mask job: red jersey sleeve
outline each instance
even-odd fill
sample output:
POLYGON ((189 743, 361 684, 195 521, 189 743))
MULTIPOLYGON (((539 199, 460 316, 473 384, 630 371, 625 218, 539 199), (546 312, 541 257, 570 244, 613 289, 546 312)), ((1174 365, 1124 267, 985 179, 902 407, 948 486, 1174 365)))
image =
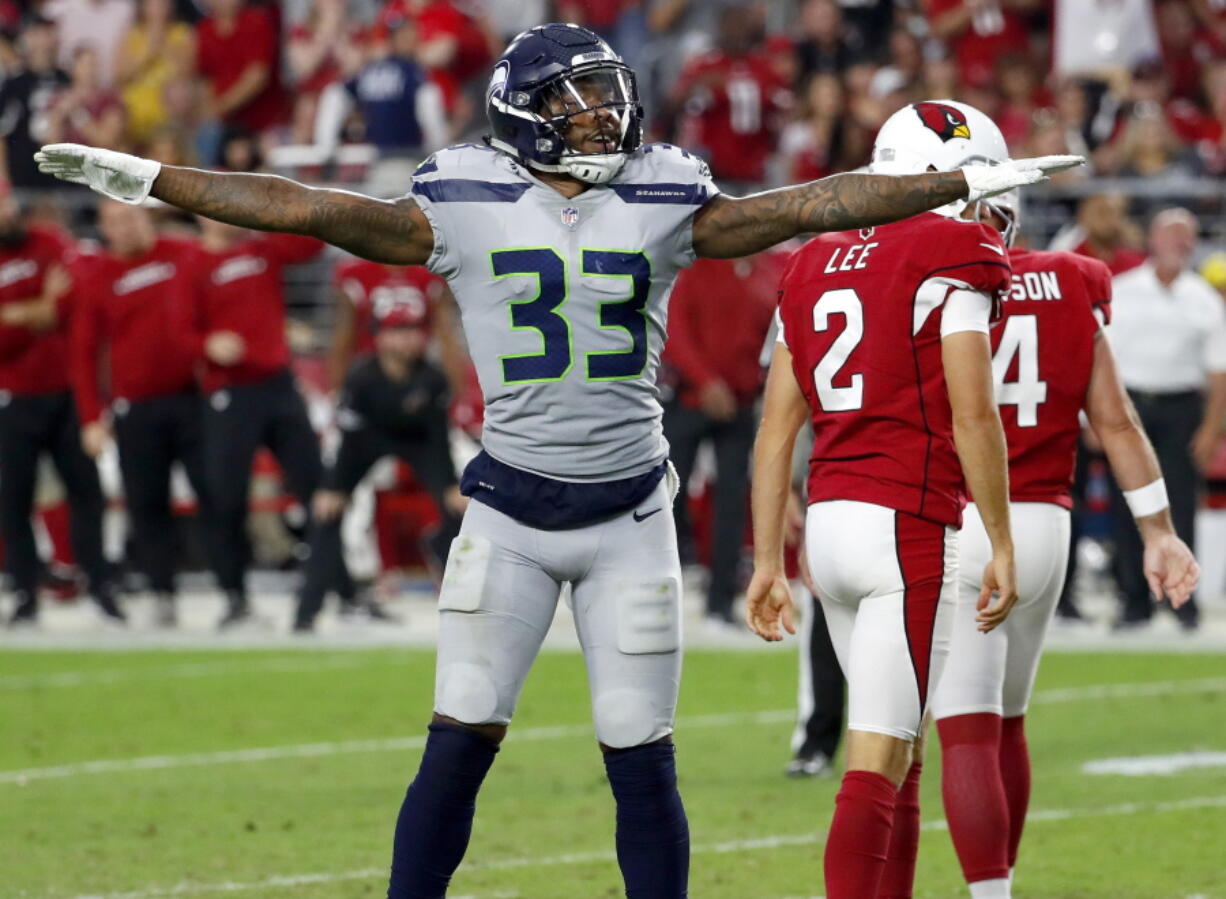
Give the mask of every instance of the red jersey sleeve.
POLYGON ((1090 257, 1074 256, 1085 282, 1088 296, 1094 317, 1100 330, 1111 322, 1112 280, 1112 273, 1106 264, 1090 257))
POLYGON ((991 227, 977 223, 958 221, 949 229, 947 237, 934 246, 934 265, 930 277, 942 277, 964 284, 967 288, 987 294, 993 301, 992 321, 996 321, 1001 316, 1001 300, 1010 288, 1012 270, 1007 251, 1000 233, 991 227))

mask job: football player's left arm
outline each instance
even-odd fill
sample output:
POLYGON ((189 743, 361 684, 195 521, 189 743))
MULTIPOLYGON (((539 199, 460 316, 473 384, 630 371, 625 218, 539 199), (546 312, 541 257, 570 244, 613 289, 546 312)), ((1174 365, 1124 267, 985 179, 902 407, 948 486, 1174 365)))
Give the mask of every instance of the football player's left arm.
POLYGON ((897 221, 963 199, 974 201, 1045 179, 1047 174, 1082 164, 1081 156, 1050 156, 1008 161, 994 166, 971 164, 951 172, 933 172, 911 175, 840 174, 802 184, 737 198, 717 195, 698 210, 694 217, 692 239, 695 253, 702 258, 733 258, 754 254, 800 234, 858 229, 897 221))
POLYGON ((795 634, 792 599, 784 568, 785 513, 790 492, 793 446, 807 415, 807 405, 793 372, 791 352, 782 342, 775 347, 766 386, 763 414, 754 444, 751 492, 754 544, 754 571, 747 593, 747 620, 751 630, 767 641, 782 640, 781 626, 789 633, 795 634))
POLYGON ((1199 577, 1199 568, 1191 551, 1175 532, 1158 459, 1119 376, 1109 342, 1100 332, 1096 340, 1085 410, 1091 426, 1101 443, 1114 475, 1132 511, 1144 542, 1143 568, 1151 590, 1157 599, 1169 598, 1173 606, 1179 607, 1191 596, 1199 577))
POLYGON ((980 630, 986 632, 1002 624, 1017 599, 1016 574, 1010 519, 1007 446, 995 399, 989 336, 978 329, 951 332, 941 340, 942 363, 951 407, 954 442, 966 484, 974 500, 992 547, 993 557, 984 573, 976 619, 980 630))

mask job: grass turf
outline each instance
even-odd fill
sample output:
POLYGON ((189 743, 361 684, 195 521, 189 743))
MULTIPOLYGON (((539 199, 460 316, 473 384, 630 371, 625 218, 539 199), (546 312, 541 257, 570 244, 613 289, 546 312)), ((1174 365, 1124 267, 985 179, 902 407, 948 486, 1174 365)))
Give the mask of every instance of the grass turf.
MULTIPOLYGON (((414 772, 432 692, 432 653, 406 650, 284 651, 4 652, 0 656, 0 896, 4 899, 156 899, 173 896, 249 896, 257 899, 383 897, 393 823, 404 788, 414 772), (83 761, 147 759, 140 765, 81 769, 83 761), (265 747, 277 748, 270 758, 216 754, 265 747)), ((1032 811, 1016 883, 1017 897, 1226 897, 1226 768, 1150 777, 1084 776, 1080 765, 1101 757, 1226 749, 1224 682, 1160 694, 1098 698, 1049 692, 1098 685, 1215 678, 1226 672, 1224 656, 1068 654, 1046 659, 1028 726, 1035 770, 1032 811)), ((696 899, 797 899, 821 894, 820 837, 829 822, 836 780, 785 780, 795 657, 788 651, 736 652, 695 651, 688 653, 678 731, 679 765, 694 843, 691 894, 696 899)), ((545 653, 530 679, 514 726, 480 800, 474 839, 451 896, 598 899, 622 895, 612 850, 613 808, 590 729, 586 680, 577 654, 545 653)), ((916 897, 965 896, 947 833, 940 829, 939 758, 935 745, 929 749, 923 799, 924 823, 916 897)))

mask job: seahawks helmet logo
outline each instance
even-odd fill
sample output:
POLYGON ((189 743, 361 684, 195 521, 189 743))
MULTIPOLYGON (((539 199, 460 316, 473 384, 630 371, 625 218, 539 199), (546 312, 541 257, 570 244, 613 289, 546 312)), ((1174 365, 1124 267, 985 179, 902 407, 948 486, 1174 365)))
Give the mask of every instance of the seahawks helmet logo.
POLYGON ((922 102, 914 105, 915 110, 924 126, 931 130, 945 143, 954 138, 970 139, 971 134, 967 119, 963 112, 954 107, 945 104, 932 102, 922 102))

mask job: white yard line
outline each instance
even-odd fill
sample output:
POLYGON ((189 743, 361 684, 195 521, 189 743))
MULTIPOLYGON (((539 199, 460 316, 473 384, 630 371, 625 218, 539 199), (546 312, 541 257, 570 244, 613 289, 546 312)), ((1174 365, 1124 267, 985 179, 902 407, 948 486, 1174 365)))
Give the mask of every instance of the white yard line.
MULTIPOLYGON (((45 767, 0 771, 0 785, 24 785, 37 780, 59 779, 83 775, 260 762, 283 759, 420 750, 424 745, 424 735, 406 737, 315 743, 121 759, 92 760, 45 767)), ((1060 703, 1105 699, 1158 697, 1186 692, 1226 691, 1226 678, 1208 678, 1115 685, 1094 685, 1038 691, 1031 701, 1036 704, 1060 703)), ((788 708, 751 713, 737 713, 681 718, 677 723, 677 730, 726 727, 747 724, 769 724, 792 722, 796 713, 788 708)), ((579 724, 511 730, 512 740, 535 742, 577 738, 592 735, 591 724, 579 724)))
POLYGON ((1226 752, 1199 751, 1169 754, 1110 758, 1095 760, 1083 764, 1082 769, 1083 773, 1094 775, 1150 776, 1172 775, 1186 771, 1208 768, 1226 768, 1226 752))
MULTIPOLYGON (((17 691, 105 685, 135 682, 153 682, 169 679, 186 679, 216 676, 232 676, 256 673, 293 673, 318 670, 351 669, 370 666, 372 654, 329 654, 311 658, 291 657, 260 660, 245 662, 238 658, 228 660, 158 666, 65 671, 45 674, 0 676, 0 691, 17 691)), ((396 657, 383 654, 384 660, 396 657)))
MULTIPOLYGON (((289 887, 385 877, 386 869, 373 869, 313 874, 278 876, 250 882, 182 883, 172 887, 152 887, 141 891, 79 895, 72 899, 171 899, 175 897, 263 890, 276 887, 289 887)), ((1226 795, 1164 802, 1118 804, 1094 809, 1054 809, 1032 811, 1026 823, 1058 821, 1090 817, 1110 817, 1226 807, 1226 795)), ((616 857, 613 851, 595 851, 548 856, 509 858, 465 865, 464 870, 499 870, 616 862, 616 857)), ((799 834, 779 835, 695 845, 691 851, 693 855, 737 853, 790 846, 817 846, 823 837, 817 831, 799 834)), ((466 899, 498 899, 518 896, 518 893, 481 893, 466 899)), ((946 822, 937 820, 924 823, 923 830, 945 830, 946 822)))
MULTIPOLYGON (((0 784, 23 786, 33 781, 64 778, 84 775, 259 762, 291 758, 306 758, 361 753, 375 753, 420 750, 425 744, 424 734, 405 737, 316 743, 170 755, 158 755, 134 758, 93 760, 45 767, 0 771, 0 784)), ((679 719, 678 728, 695 729, 728 727, 749 724, 771 724, 793 720, 794 713, 789 710, 774 710, 755 713, 740 713, 698 716, 679 719)), ((524 728, 512 733, 517 742, 535 742, 594 737, 592 724, 524 728)))

